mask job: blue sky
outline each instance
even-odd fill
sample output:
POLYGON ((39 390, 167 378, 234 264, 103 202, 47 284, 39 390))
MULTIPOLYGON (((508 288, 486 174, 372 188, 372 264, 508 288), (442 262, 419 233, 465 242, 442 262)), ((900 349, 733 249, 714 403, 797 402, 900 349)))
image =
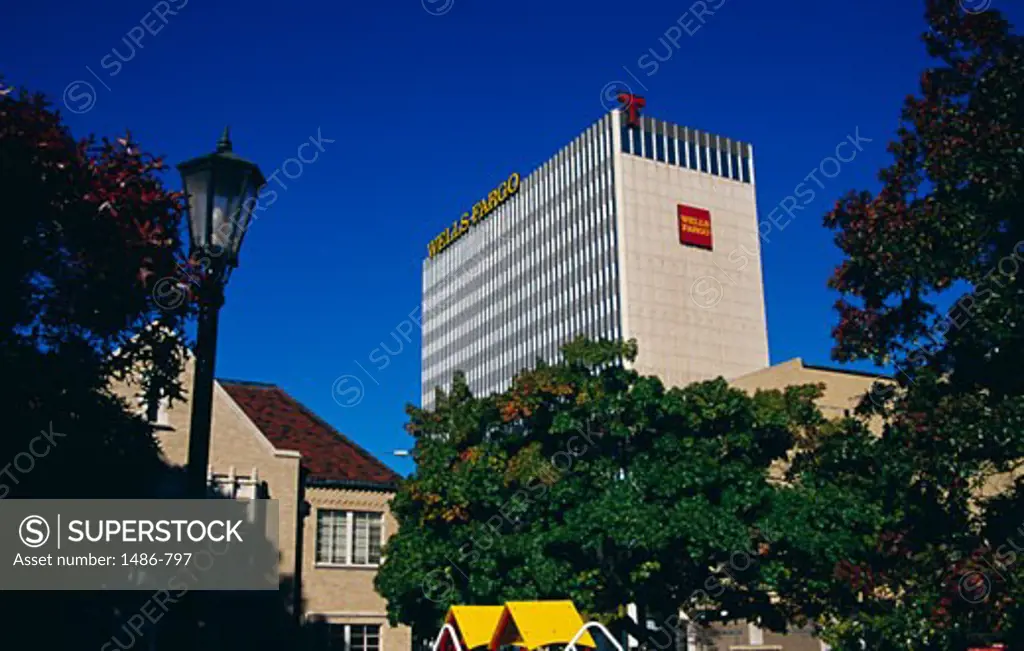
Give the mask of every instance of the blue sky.
MULTIPOLYGON (((874 188, 903 101, 928 63, 920 38, 924 2, 880 0, 846 3, 813 0, 670 2, 419 0, 272 3, 265 0, 167 0, 163 2, 108 0, 102 3, 16 3, 7 8, 0 69, 7 83, 42 91, 69 108, 65 116, 75 135, 132 133, 145 148, 175 163, 212 149, 224 125, 231 124, 236 151, 258 162, 268 177, 312 137, 322 146, 301 151, 308 164, 289 163, 278 177, 287 187, 250 229, 222 311, 218 376, 278 383, 342 431, 403 472, 410 462, 392 457, 391 450, 408 446, 403 405, 419 400, 419 332, 408 316, 418 317, 421 263, 427 241, 513 169, 527 173, 604 113, 608 84, 620 83, 647 97, 649 115, 754 143, 759 210, 763 219, 858 127, 864 150, 816 189, 816 197, 762 247, 772 362, 802 356, 807 363, 828 364, 836 298, 824 285, 839 256, 820 217, 849 188, 874 188), (358 376, 365 390, 358 404, 343 408, 331 393, 337 377, 358 376), (385 368, 369 359, 383 341, 393 351, 385 368), (662 59, 654 71, 652 49, 662 59)), ((1024 19, 1024 7, 1009 0, 963 0, 970 9, 1001 8, 1018 26, 1024 19)), ((176 173, 167 175, 172 188, 181 186, 176 173)))

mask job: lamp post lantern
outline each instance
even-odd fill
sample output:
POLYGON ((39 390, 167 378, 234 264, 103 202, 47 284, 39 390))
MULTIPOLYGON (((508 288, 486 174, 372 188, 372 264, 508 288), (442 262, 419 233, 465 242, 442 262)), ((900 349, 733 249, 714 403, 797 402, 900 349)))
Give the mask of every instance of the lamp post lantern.
POLYGON ((257 165, 233 153, 229 131, 226 127, 215 152, 180 163, 178 167, 188 199, 188 220, 192 261, 199 269, 196 277, 199 312, 187 467, 187 489, 189 497, 199 498, 207 495, 207 473, 212 414, 212 400, 219 311, 224 301, 224 288, 231 271, 238 265, 240 247, 251 218, 257 195, 265 180, 257 165))

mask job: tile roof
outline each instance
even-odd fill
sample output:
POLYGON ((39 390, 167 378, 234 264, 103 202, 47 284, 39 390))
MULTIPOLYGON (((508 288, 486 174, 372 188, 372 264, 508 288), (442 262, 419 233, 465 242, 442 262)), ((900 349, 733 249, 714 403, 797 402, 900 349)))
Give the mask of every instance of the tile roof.
POLYGON ((337 483, 341 485, 391 487, 400 479, 399 475, 367 451, 337 431, 277 385, 229 380, 217 381, 276 448, 297 451, 302 455, 302 465, 306 472, 306 481, 312 483, 337 483))

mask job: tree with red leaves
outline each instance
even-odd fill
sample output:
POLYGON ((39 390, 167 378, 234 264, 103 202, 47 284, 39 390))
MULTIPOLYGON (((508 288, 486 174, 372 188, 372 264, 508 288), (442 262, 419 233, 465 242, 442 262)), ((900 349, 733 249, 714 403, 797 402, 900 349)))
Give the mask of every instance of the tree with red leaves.
MULTIPOLYGON (((4 432, 0 439, 0 498, 126 498, 165 497, 167 482, 176 472, 161 461, 148 417, 137 402, 112 393, 111 378, 126 379, 145 404, 184 397, 180 379, 187 351, 183 335, 185 321, 195 312, 180 269, 185 264, 180 228, 185 206, 183 194, 164 187, 164 162, 142 151, 129 135, 112 140, 75 140, 42 96, 0 88, 0 195, 5 199, 0 232, 0 371, 3 380, 4 432), (166 286, 172 278, 183 278, 182 283, 166 286)), ((165 648, 211 648, 228 639, 241 649, 294 649, 292 620, 275 592, 247 595, 190 593, 155 624, 140 629, 136 619, 153 607, 152 592, 0 592, 0 605, 10 637, 30 640, 39 649, 126 648, 126 644, 165 648)))
POLYGON ((834 649, 962 649, 999 641, 1017 643, 1024 635, 1024 545, 1024 484, 1020 480, 1024 450, 1024 301, 1024 41, 997 10, 966 14, 956 0, 927 0, 925 45, 937 63, 922 74, 920 93, 906 99, 897 138, 888 146, 894 162, 879 173, 880 190, 849 193, 824 218, 844 256, 828 284, 840 293, 833 357, 843 361, 866 359, 896 366, 896 386, 877 387, 861 407, 861 415, 881 415, 885 423, 880 437, 840 430, 797 457, 790 471, 789 517, 809 523, 808 543, 785 551, 786 580, 779 582, 779 596, 822 626, 834 649), (814 541, 822 531, 848 531, 856 535, 832 535, 814 541))
MULTIPOLYGON (((110 377, 134 376, 150 399, 182 397, 178 380, 185 354, 182 327, 191 307, 185 302, 172 312, 161 309, 153 292, 156 279, 173 275, 182 255, 179 228, 184 206, 182 194, 165 189, 160 173, 164 162, 141 151, 131 138, 75 140, 43 97, 6 89, 0 97, 0 196, 4 196, 4 217, 0 222, 0 360, 5 380, 9 433, 0 440, 0 465, 9 461, 42 429, 52 427, 69 435, 47 460, 47 472, 31 473, 20 481, 6 481, 11 496, 57 494, 65 488, 54 476, 65 472, 69 485, 79 474, 73 467, 124 463, 125 468, 116 468, 120 488, 90 480, 90 489, 99 493, 125 491, 132 462, 154 457, 151 437, 132 429, 144 421, 118 417, 127 409, 137 412, 137 405, 123 405, 105 389, 110 377)), ((72 494, 82 496, 80 485, 72 494)))
POLYGON ((828 284, 843 295, 836 305, 841 319, 834 331, 837 360, 871 359, 915 370, 922 367, 956 375, 959 385, 974 385, 1000 392, 1022 393, 1024 376, 1015 371, 1024 351, 1024 340, 1009 331, 1024 323, 1024 302, 1020 298, 1024 243, 1024 46, 997 10, 965 15, 954 0, 929 0, 927 16, 931 31, 923 36, 929 52, 941 64, 922 73, 920 96, 907 97, 897 140, 889 145, 894 163, 880 172, 881 191, 850 193, 825 217, 825 224, 836 231, 835 241, 846 257, 828 284))
MULTIPOLYGON (((161 161, 141 151, 129 136, 113 140, 75 140, 43 97, 0 87, 0 196, 4 197, 0 233, 0 371, 3 386, 4 430, 0 440, 0 498, 139 498, 157 494, 156 480, 170 472, 160 460, 151 427, 135 405, 113 394, 108 387, 112 377, 133 377, 149 399, 182 397, 178 381, 186 351, 180 332, 191 308, 185 301, 173 311, 161 310, 154 292, 155 279, 173 275, 182 253, 179 226, 184 205, 181 195, 164 187, 161 161)), ((20 631, 42 648, 100 648, 120 623, 117 612, 137 612, 145 593, 6 593, 0 604, 14 635, 20 631), (53 626, 53 612, 61 612, 61 625, 53 626)))

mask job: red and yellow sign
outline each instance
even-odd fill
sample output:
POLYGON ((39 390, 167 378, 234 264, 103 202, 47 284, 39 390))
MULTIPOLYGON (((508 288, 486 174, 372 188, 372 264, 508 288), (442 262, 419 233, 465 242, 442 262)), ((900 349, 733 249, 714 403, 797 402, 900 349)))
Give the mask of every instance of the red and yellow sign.
POLYGON ((680 243, 684 245, 693 246, 709 250, 713 250, 713 243, 711 225, 711 213, 707 210, 686 205, 678 204, 678 226, 680 243))
POLYGON ((465 234, 471 227, 476 225, 508 199, 519 191, 521 180, 519 173, 513 172, 506 180, 488 194, 487 198, 480 200, 473 206, 472 211, 463 213, 460 220, 456 221, 428 243, 428 255, 432 259, 465 234))

